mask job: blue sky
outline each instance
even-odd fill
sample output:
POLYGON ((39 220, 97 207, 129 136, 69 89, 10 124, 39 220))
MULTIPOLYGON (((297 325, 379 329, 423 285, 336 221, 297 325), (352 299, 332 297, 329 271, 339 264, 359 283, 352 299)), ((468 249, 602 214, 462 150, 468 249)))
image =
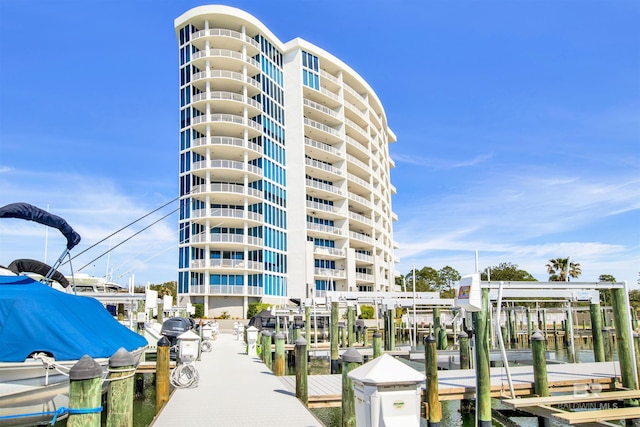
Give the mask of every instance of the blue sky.
MULTIPOLYGON (((635 286, 640 268, 640 25, 640 3, 633 1, 323 1, 225 1, 252 14, 284 42, 299 36, 335 55, 356 70, 379 95, 398 140, 389 150, 397 165, 390 176, 399 193, 393 198, 393 210, 400 216, 393 233, 400 246, 398 272, 407 273, 411 268, 452 266, 463 274, 475 271, 475 250, 479 252, 480 269, 503 262, 514 262, 540 280, 547 280, 545 264, 552 258, 569 256, 583 267, 582 281, 595 281, 600 274, 610 274, 635 286)), ((0 1, 0 205, 18 201, 33 203, 67 219, 83 238, 75 254, 177 196, 178 136, 178 55, 172 20, 190 8, 205 3, 190 1, 22 1, 0 1)), ((84 273, 104 275, 108 268, 123 283, 133 272, 137 283, 175 281, 178 250, 175 213, 114 250, 110 256, 89 262, 130 235, 122 233, 73 260, 73 266, 84 273)), ((42 226, 12 219, 0 221, 0 265, 18 258, 44 259, 45 233, 42 226)), ((49 231, 47 261, 53 262, 65 246, 60 236, 49 231)), ((178 207, 176 202, 138 223, 136 231, 178 207)))

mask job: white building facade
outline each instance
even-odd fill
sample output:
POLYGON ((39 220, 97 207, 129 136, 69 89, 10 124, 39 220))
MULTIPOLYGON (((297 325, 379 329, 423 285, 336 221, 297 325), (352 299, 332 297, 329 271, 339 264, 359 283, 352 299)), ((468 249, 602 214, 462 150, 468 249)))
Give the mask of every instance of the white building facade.
POLYGON ((396 138, 388 126, 383 106, 371 87, 347 65, 329 53, 299 38, 283 43, 256 18, 239 9, 218 5, 194 7, 175 20, 180 62, 180 138, 179 301, 204 304, 205 315, 212 317, 226 313, 232 317, 243 318, 249 303, 259 301, 285 305, 288 300, 322 296, 327 290, 348 291, 385 291, 395 289, 393 223, 398 218, 392 211, 391 198, 396 191, 390 180, 390 169, 394 167, 387 148, 396 138))

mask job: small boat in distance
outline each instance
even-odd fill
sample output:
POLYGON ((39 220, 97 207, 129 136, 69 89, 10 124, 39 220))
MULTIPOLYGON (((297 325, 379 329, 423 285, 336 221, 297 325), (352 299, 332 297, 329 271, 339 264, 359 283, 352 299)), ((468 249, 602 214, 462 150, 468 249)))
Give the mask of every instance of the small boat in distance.
POLYGON ((17 218, 35 221, 59 229, 67 238, 67 247, 53 268, 45 265, 33 273, 43 274, 43 283, 24 274, 25 263, 18 268, 12 262, 13 269, 0 267, 0 426, 24 426, 51 423, 52 417, 51 412, 68 405, 68 371, 84 354, 92 357, 106 370, 109 358, 120 348, 132 352, 136 366, 148 344, 146 339, 119 323, 97 299, 88 296, 74 295, 50 286, 52 280, 64 285, 64 278, 55 268, 80 240, 80 236, 61 218, 26 203, 19 203, 0 207, 0 218, 17 218))

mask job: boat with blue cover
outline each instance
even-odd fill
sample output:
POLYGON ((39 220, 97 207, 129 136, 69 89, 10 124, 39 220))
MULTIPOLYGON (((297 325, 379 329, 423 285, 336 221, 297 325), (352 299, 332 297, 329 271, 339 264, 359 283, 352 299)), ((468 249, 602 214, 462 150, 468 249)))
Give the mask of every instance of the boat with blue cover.
POLYGON ((56 267, 80 240, 80 236, 61 218, 26 203, 20 203, 0 207, 0 218, 19 218, 35 221, 59 229, 67 238, 67 247, 58 261, 44 276, 45 284, 12 269, 0 267, 0 426, 24 426, 50 423, 53 417, 51 413, 67 405, 69 383, 67 372, 84 355, 92 356, 106 371, 109 358, 121 347, 132 353, 137 364, 148 344, 146 339, 119 323, 97 299, 91 297, 76 295, 55 289, 49 283, 56 275, 56 267))

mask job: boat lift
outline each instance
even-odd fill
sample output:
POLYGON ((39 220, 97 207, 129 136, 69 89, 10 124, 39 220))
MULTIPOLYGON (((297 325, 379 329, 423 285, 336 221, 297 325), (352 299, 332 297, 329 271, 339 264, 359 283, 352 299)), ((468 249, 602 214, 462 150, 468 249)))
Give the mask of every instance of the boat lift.
MULTIPOLYGON (((566 282, 562 281, 548 282, 500 281, 480 281, 480 273, 475 273, 464 277, 459 288, 456 304, 470 311, 478 311, 481 307, 481 296, 481 289, 489 289, 489 303, 496 302, 496 317, 494 322, 495 334, 497 336, 510 390, 511 397, 515 399, 515 394, 504 344, 500 330, 501 306, 504 298, 529 298, 533 299, 538 298, 542 295, 563 300, 569 304, 569 311, 571 302, 600 302, 599 291, 609 289, 624 289, 625 297, 625 308, 628 313, 630 306, 627 282, 566 282)), ((570 336, 569 340, 571 353, 575 356, 575 351, 573 335, 573 323, 572 316, 568 314, 570 336)), ((633 371, 637 385, 638 379, 636 359, 632 357, 633 371)), ((628 324, 629 336, 633 337, 633 328, 630 318, 628 324)), ((634 342, 630 339, 630 352, 634 353, 634 342)))

